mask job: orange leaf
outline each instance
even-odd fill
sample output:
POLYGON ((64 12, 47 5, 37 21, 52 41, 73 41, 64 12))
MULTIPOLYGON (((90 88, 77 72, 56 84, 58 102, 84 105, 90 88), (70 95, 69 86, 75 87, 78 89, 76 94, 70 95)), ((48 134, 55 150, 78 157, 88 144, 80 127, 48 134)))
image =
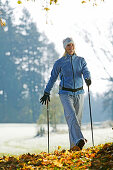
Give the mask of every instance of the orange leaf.
POLYGON ((61 147, 62 146, 58 146, 58 151, 61 147))
POLYGON ((51 10, 49 8, 45 7, 44 10, 49 11, 47 10, 51 10))

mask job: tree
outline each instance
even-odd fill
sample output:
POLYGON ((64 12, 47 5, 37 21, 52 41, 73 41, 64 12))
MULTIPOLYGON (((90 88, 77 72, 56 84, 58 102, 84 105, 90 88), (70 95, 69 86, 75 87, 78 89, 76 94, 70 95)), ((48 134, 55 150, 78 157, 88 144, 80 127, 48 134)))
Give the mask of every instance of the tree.
POLYGON ((0 54, 1 61, 0 64, 0 77, 1 81, 0 86, 0 91, 2 92, 0 96, 0 103, 1 107, 0 109, 1 115, 0 113, 1 121, 2 122, 7 122, 11 121, 14 122, 16 109, 18 107, 17 104, 20 97, 21 92, 21 88, 20 83, 18 79, 17 72, 17 68, 13 60, 14 54, 15 56, 16 40, 16 27, 12 24, 13 18, 12 14, 12 10, 8 5, 8 1, 6 1, 6 2, 3 6, 2 4, 2 9, 1 9, 5 19, 6 19, 8 26, 5 31, 1 28, 0 33, 0 49, 1 47, 0 54), (9 112, 9 116, 8 118, 8 114, 9 112), (15 88, 16 86, 16 90, 15 88))
POLYGON ((18 69, 21 73, 21 75, 25 75, 20 78, 25 89, 24 92, 27 93, 30 100, 30 107, 32 111, 33 117, 33 121, 34 123, 37 119, 39 115, 39 111, 40 105, 39 101, 40 97, 43 93, 45 82, 44 78, 45 79, 44 75, 52 65, 54 61, 58 56, 58 53, 53 49, 55 48, 53 44, 48 43, 48 40, 45 35, 38 32, 36 27, 35 24, 31 23, 31 19, 29 14, 27 10, 24 9, 22 18, 21 19, 21 23, 18 27, 18 33, 21 34, 22 39, 21 40, 18 45, 19 46, 21 46, 21 51, 22 55, 16 56, 16 59, 18 63, 18 69), (24 37, 23 35, 24 33, 24 37))
POLYGON ((3 6, 2 14, 3 12, 5 17, 8 24, 8 27, 4 30, 0 30, 4 33, 0 35, 0 40, 1 50, 0 55, 1 59, 0 68, 0 74, 1 78, 0 89, 1 94, 0 97, 1 103, 0 101, 1 109, 1 122, 36 122, 40 112, 40 106, 39 100, 41 95, 42 95, 45 83, 45 73, 51 66, 54 61, 58 56, 56 52, 52 43, 48 43, 48 39, 45 35, 38 32, 36 27, 30 18, 28 11, 24 9, 23 15, 21 19, 21 23, 18 25, 13 25, 12 20, 13 22, 13 15, 12 10, 8 4, 8 0, 3 6))
MULTIPOLYGON (((65 120, 63 108, 58 95, 57 96, 55 88, 52 92, 51 97, 51 102, 49 104, 49 115, 50 123, 53 128, 53 131, 57 131, 57 124, 64 123, 65 123, 65 120)), ((47 123, 47 106, 44 105, 42 109, 42 113, 41 113, 39 118, 37 122, 39 124, 43 124, 47 123)))
MULTIPOLYGON (((48 12, 50 10, 51 6, 55 4, 55 5, 58 4, 59 1, 57 0, 48 0, 44 1, 46 0, 41 0, 43 5, 42 4, 43 9, 47 11, 48 12)), ((84 4, 89 3, 90 3, 94 6, 100 5, 99 4, 100 2, 104 2, 104 0, 99 0, 101 1, 95 0, 80 0, 80 3, 84 4)), ((1 16, 0 19, 0 26, 2 27, 6 26, 6 24, 3 20, 1 16)), ((23 1, 19 0, 17 0, 17 2, 19 5, 23 3, 23 1)), ((2 14, 1 10, 0 9, 0 14, 2 14)), ((33 0, 31 1, 35 2, 35 0, 33 0)))
MULTIPOLYGON (((94 53, 94 55, 97 59, 101 65, 106 75, 106 79, 105 77, 101 77, 101 79, 103 80, 103 84, 106 80, 109 84, 108 90, 106 91, 102 97, 104 98, 103 102, 104 106, 105 107, 103 107, 105 111, 107 110, 109 111, 111 115, 111 119, 113 120, 113 76, 111 71, 110 70, 111 67, 113 62, 113 53, 112 55, 113 47, 113 34, 112 29, 113 25, 113 21, 110 21, 109 28, 108 36, 102 46, 98 47, 98 50, 97 48, 94 39, 93 41, 93 37, 90 32, 85 29, 84 29, 82 33, 84 38, 85 42, 89 44, 94 53), (107 44, 107 48, 106 46, 107 44), (108 66, 109 64, 109 68, 108 66)), ((97 29, 96 31, 98 39, 102 39, 102 30, 97 25, 97 29)), ((109 118, 109 114, 108 112, 108 116, 109 118)))
POLYGON ((104 109, 109 111, 111 116, 111 120, 113 121, 113 78, 109 78, 109 80, 108 80, 110 84, 108 91, 104 93, 104 109))
MULTIPOLYGON (((110 73, 108 78, 107 79, 109 83, 109 87, 107 91, 107 92, 104 93, 104 99, 105 97, 104 102, 104 107, 105 109, 110 111, 111 115, 112 122, 113 120, 113 78, 112 73, 110 73)), ((112 64, 113 58, 112 51, 109 50, 111 49, 103 49, 104 54, 106 55, 107 59, 110 63, 111 64, 112 64)), ((111 44, 111 47, 113 47, 113 34, 112 29, 113 25, 113 21, 111 21, 111 23, 109 27, 109 31, 110 29, 109 33, 110 39, 109 43, 111 44)))

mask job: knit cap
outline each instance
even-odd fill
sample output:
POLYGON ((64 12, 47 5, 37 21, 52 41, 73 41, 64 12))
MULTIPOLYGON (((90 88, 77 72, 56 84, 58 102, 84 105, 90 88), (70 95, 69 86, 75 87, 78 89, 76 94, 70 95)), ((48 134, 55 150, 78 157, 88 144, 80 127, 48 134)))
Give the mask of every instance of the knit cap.
POLYGON ((71 43, 74 44, 74 42, 72 38, 69 37, 63 40, 63 45, 64 49, 65 49, 67 45, 71 43))

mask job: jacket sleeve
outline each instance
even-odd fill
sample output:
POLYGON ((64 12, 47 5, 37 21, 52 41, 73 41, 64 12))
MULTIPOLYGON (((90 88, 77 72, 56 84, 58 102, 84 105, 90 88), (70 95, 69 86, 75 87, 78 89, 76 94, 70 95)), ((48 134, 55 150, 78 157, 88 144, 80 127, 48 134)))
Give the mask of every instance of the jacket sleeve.
POLYGON ((89 71, 87 67, 87 64, 84 58, 82 58, 82 72, 84 79, 89 78, 91 79, 91 76, 89 71))
POLYGON ((60 70, 60 66, 58 62, 56 61, 51 72, 51 75, 49 80, 44 91, 45 92, 49 93, 49 95, 52 88, 58 77, 60 70))

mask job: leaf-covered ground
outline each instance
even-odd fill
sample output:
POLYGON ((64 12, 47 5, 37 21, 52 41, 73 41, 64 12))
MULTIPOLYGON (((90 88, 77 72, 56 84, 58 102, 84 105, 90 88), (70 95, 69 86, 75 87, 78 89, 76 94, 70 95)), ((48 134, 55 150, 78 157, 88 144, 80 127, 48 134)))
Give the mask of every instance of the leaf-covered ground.
POLYGON ((61 150, 60 146, 59 148, 58 146, 58 150, 55 150, 54 153, 49 153, 43 152, 37 155, 35 154, 24 154, 17 157, 18 156, 4 156, 0 158, 0 170, 45 170, 47 169, 52 170, 52 169, 56 170, 60 169, 65 170, 69 169, 73 170, 76 169, 80 170, 89 169, 97 170, 95 169, 102 170, 113 170, 113 143, 105 143, 107 144, 102 144, 97 146, 88 148, 81 151, 77 148, 76 149, 75 147, 76 151, 65 150, 61 150))

